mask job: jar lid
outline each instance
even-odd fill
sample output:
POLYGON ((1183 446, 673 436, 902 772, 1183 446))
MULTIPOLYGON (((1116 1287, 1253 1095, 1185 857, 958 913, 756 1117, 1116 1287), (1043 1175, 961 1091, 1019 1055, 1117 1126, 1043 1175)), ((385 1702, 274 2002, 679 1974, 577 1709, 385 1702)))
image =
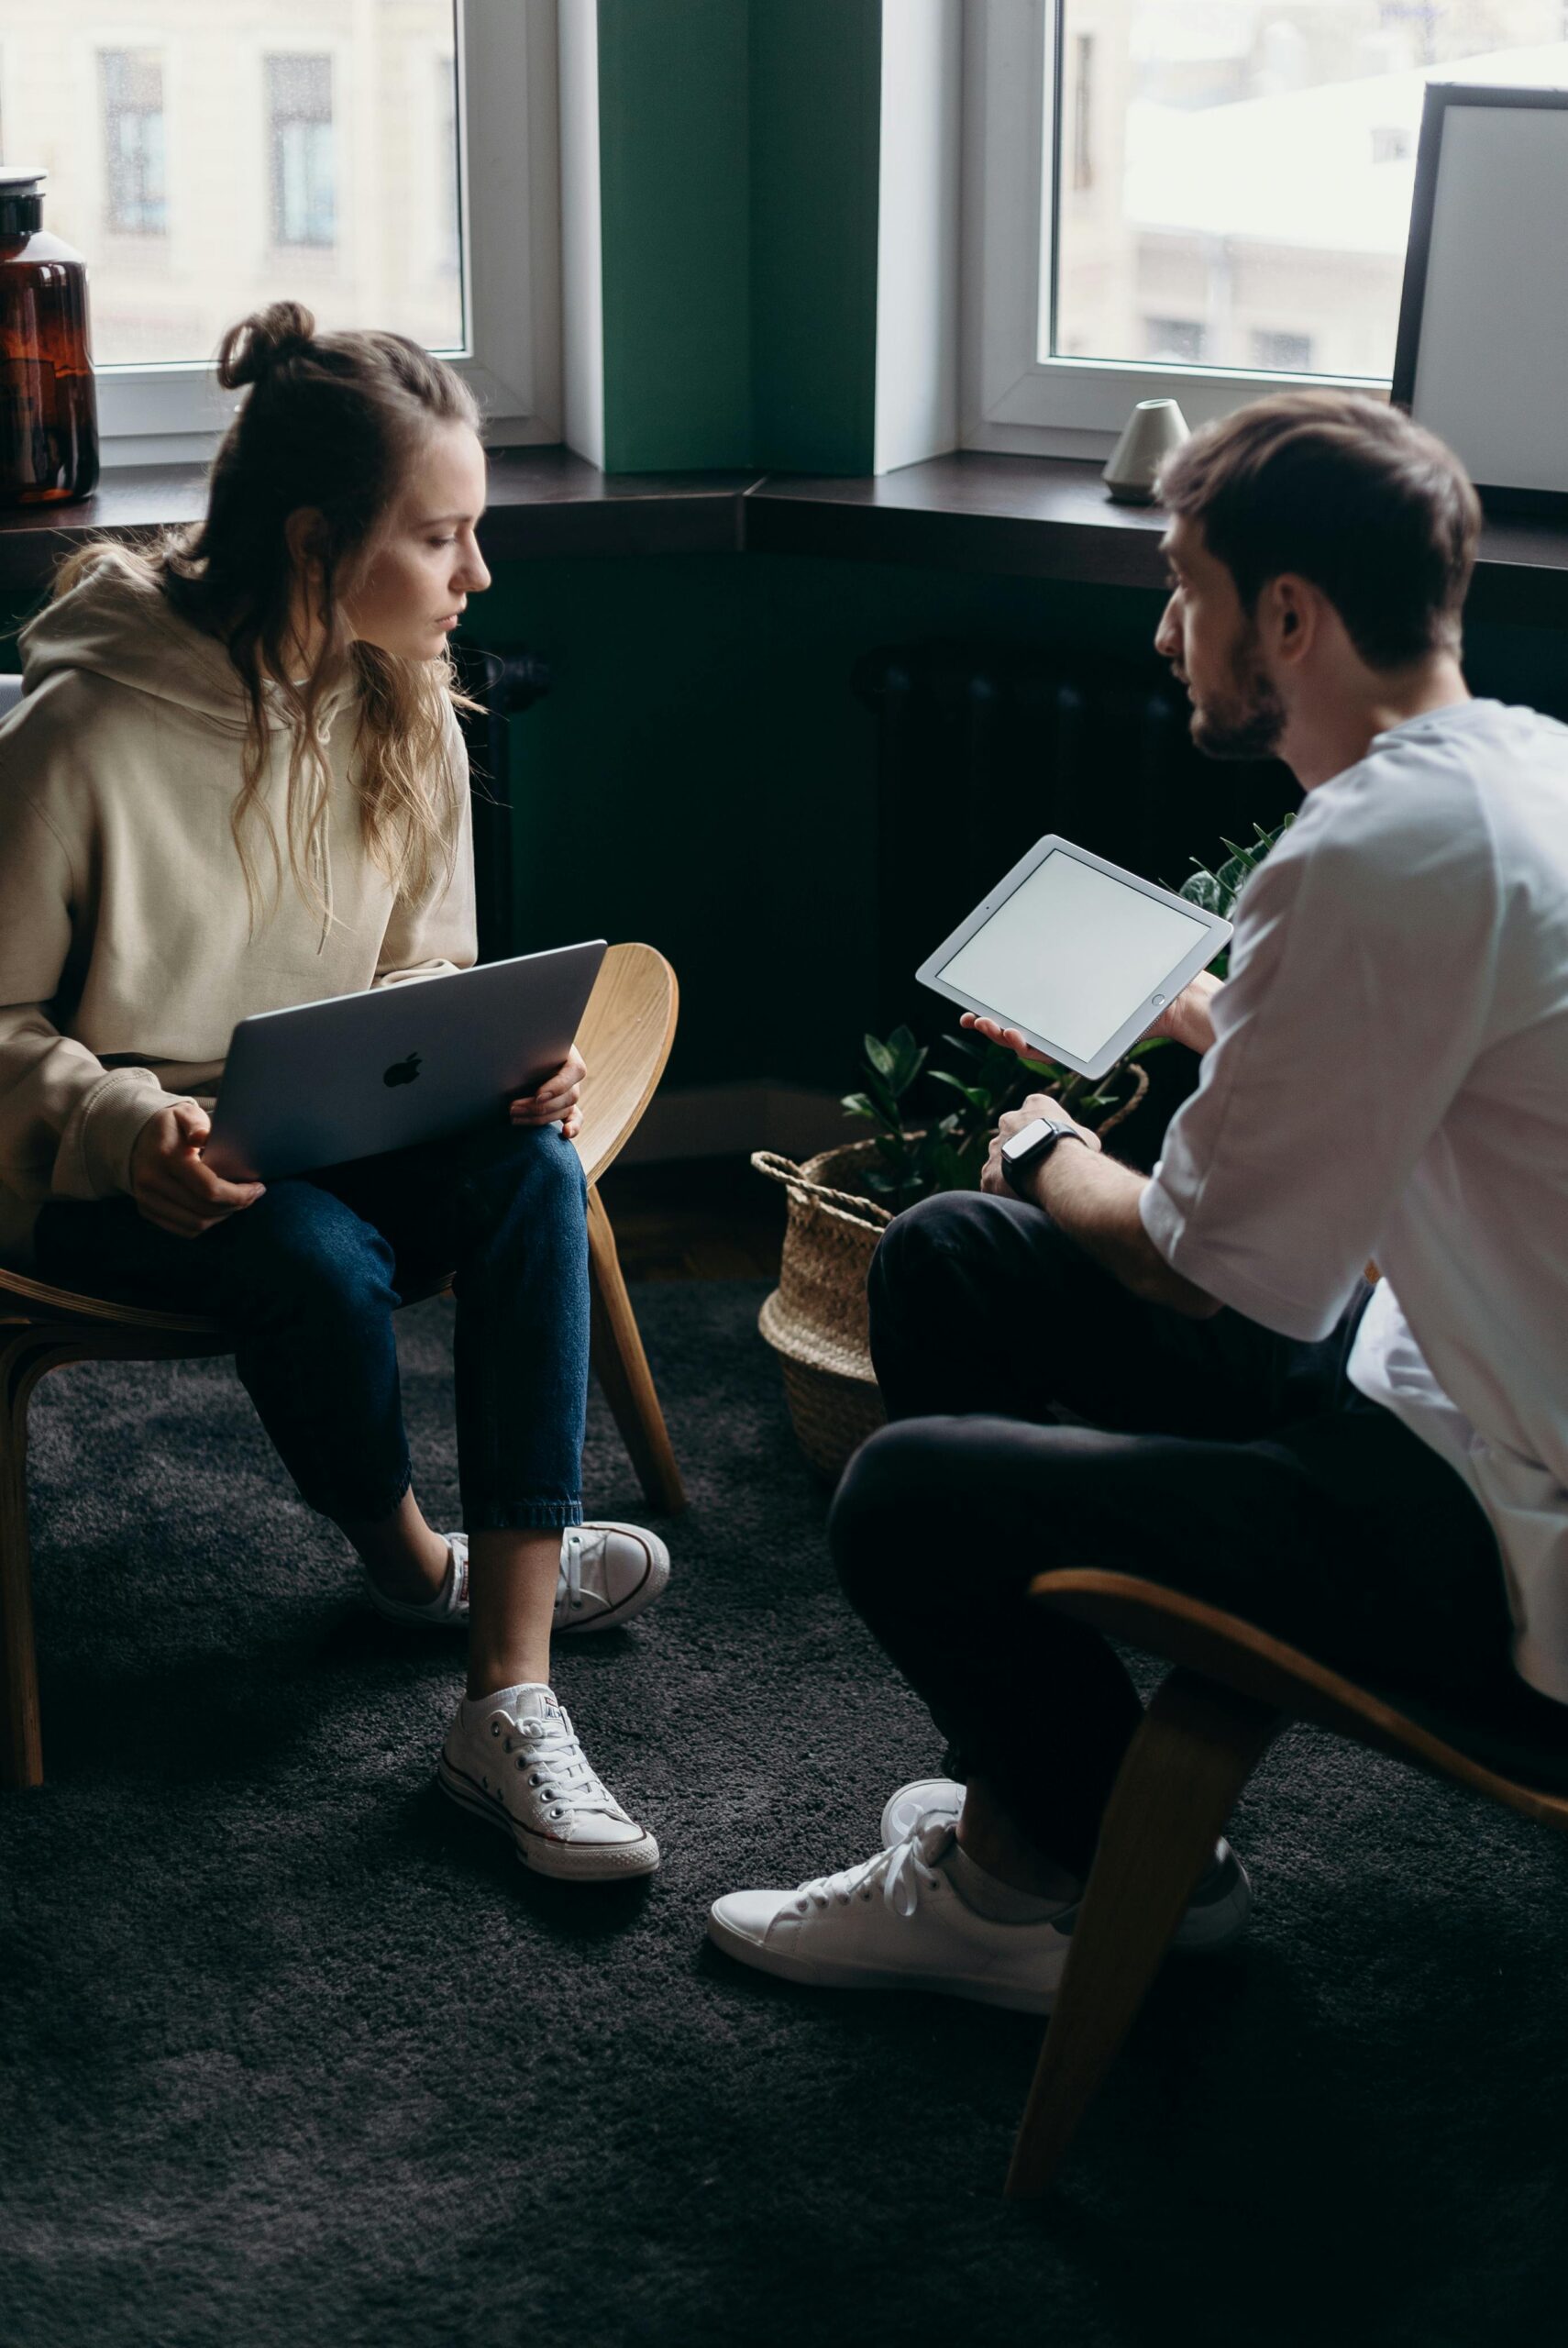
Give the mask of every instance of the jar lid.
POLYGON ((48 177, 47 172, 42 169, 30 169, 0 165, 0 193, 17 194, 42 184, 48 177))

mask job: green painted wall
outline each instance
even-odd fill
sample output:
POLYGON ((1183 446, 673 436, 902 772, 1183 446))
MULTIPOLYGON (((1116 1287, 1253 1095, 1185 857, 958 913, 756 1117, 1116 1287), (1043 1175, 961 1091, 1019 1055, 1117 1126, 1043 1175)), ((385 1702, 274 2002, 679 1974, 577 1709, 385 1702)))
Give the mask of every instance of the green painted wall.
POLYGON ((682 980, 682 1022, 668 1080, 680 1085, 756 1077, 847 1089, 873 1005, 871 912, 876 789, 875 720, 850 688, 855 664, 867 650, 922 637, 961 636, 1145 648, 1160 609, 1157 596, 888 566, 749 555, 551 561, 506 565, 473 615, 476 641, 526 645, 550 663, 552 689, 514 727, 518 948, 527 951, 588 934, 646 938, 668 953, 682 980))
POLYGON ((612 471, 756 466, 758 470, 867 472, 873 451, 881 0, 599 0, 606 468, 612 471))
POLYGON ((748 0, 599 0, 606 469, 613 471, 743 467, 751 461, 748 51, 748 0))
POLYGON ((867 474, 873 465, 881 51, 881 0, 755 0, 751 19, 750 78, 753 194, 751 263, 754 460, 762 470, 867 474))

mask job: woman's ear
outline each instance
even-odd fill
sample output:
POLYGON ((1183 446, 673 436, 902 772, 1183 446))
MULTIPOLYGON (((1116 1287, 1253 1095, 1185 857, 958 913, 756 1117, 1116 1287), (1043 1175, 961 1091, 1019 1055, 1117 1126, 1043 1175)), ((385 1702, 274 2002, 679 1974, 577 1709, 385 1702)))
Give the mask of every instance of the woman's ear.
POLYGON ((325 518, 319 508, 303 507, 291 512, 285 523, 285 541, 296 573, 304 578, 310 578, 321 567, 325 544, 325 518))

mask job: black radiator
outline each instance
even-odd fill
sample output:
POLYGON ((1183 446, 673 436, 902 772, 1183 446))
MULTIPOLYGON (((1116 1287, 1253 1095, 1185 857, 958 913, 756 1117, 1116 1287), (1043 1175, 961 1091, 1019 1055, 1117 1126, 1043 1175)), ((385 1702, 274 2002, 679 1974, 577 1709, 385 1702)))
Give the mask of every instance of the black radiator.
POLYGON ((905 1018, 925 1031, 940 1024, 939 1000, 915 986, 912 971, 1002 872, 1041 835, 1054 831, 1173 889, 1194 869, 1223 855, 1220 838, 1249 839, 1254 822, 1269 828, 1299 802, 1298 788, 1281 764, 1209 761, 1191 747, 1188 703, 1162 664, 1052 648, 943 641, 877 650, 857 664, 853 686, 878 715, 877 998, 880 1033, 905 1018))
POLYGON ((453 648, 459 685, 480 707, 459 717, 470 760, 477 908, 478 958, 480 964, 504 958, 514 952, 513 902, 513 849, 510 785, 510 720, 529 707, 548 689, 551 674, 544 662, 526 649, 484 650, 463 644, 453 648))

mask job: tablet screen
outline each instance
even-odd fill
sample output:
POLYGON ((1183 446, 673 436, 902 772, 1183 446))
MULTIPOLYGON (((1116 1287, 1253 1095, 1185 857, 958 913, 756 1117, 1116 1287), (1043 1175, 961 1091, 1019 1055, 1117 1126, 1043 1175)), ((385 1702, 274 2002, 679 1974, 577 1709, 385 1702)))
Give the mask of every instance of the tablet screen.
POLYGON ((943 980, 996 1010, 1009 1024, 1021 1025, 1088 1063, 1200 939, 1207 926, 1060 850, 1054 850, 941 969, 943 980))

